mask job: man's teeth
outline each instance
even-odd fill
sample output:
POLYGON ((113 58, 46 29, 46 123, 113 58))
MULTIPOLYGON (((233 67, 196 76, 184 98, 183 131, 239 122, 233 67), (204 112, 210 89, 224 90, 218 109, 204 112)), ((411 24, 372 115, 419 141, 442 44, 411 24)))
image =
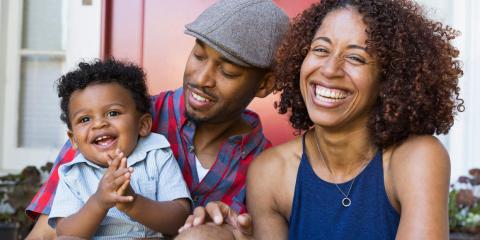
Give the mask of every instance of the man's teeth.
POLYGON ((330 102, 335 102, 333 101, 338 100, 346 98, 348 94, 347 93, 347 92, 337 89, 331 89, 316 85, 315 89, 315 93, 316 97, 322 100, 330 102))
POLYGON ((193 92, 192 91, 192 95, 195 100, 202 102, 209 102, 209 100, 193 92))

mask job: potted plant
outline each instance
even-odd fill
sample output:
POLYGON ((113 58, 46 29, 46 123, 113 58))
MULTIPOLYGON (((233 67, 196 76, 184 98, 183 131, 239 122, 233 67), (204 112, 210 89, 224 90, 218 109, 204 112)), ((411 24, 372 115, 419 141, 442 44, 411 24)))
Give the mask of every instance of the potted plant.
POLYGON ((449 220, 451 235, 450 234, 451 239, 463 239, 467 240, 480 239, 480 169, 471 169, 469 172, 470 176, 463 176, 459 178, 457 182, 451 185, 449 196, 449 220))
POLYGON ((25 167, 19 174, 11 174, 0 177, 0 233, 1 239, 10 239, 15 240, 20 239, 24 239, 33 226, 33 222, 25 215, 25 210, 31 200, 38 190, 41 185, 42 179, 42 175, 48 174, 52 166, 51 162, 46 164, 47 165, 41 167, 40 170, 32 166, 25 167))

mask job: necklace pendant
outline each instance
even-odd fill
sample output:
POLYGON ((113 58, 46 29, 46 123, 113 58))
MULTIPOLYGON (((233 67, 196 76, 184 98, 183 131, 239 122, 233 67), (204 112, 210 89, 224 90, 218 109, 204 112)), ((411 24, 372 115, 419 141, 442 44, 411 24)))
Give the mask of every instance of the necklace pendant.
POLYGON ((351 201, 350 198, 346 197, 342 199, 342 205, 345 207, 349 207, 351 205, 351 201))

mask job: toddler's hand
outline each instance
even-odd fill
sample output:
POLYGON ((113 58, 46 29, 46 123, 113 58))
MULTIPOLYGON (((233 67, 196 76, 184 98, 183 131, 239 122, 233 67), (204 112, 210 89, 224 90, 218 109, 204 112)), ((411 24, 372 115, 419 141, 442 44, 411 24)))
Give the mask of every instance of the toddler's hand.
POLYGON ((109 163, 107 170, 100 181, 96 192, 93 196, 99 205, 101 207, 107 210, 112 207, 119 203, 126 203, 133 202, 134 197, 130 195, 121 195, 116 192, 123 187, 124 189, 126 184, 129 186, 129 182, 131 174, 131 169, 126 168, 126 159, 124 156, 124 154, 117 150, 116 155, 109 163))
MULTIPOLYGON (((130 185, 130 177, 123 182, 123 183, 116 191, 117 195, 122 196, 130 196, 134 199, 133 200, 129 202, 117 202, 115 205, 116 208, 121 211, 126 212, 132 207, 136 198, 136 195, 130 185)), ((120 163, 119 170, 122 169, 127 169, 126 161, 120 163)), ((126 174, 130 174, 134 171, 133 170, 132 168, 128 168, 129 172, 126 174)), ((118 177, 119 182, 123 180, 122 176, 118 177)))

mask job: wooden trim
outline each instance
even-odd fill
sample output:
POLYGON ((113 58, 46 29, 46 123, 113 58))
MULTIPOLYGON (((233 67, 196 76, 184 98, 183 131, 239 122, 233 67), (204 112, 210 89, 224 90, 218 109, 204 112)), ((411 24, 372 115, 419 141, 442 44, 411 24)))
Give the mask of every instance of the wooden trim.
POLYGON ((141 3, 141 15, 140 36, 140 49, 139 58, 138 62, 140 66, 143 66, 144 60, 144 50, 145 26, 145 0, 142 0, 141 3))
POLYGON ((112 15, 112 10, 113 0, 102 0, 102 4, 101 29, 101 37, 100 54, 100 58, 103 59, 110 57, 112 55, 111 50, 111 45, 112 15))

